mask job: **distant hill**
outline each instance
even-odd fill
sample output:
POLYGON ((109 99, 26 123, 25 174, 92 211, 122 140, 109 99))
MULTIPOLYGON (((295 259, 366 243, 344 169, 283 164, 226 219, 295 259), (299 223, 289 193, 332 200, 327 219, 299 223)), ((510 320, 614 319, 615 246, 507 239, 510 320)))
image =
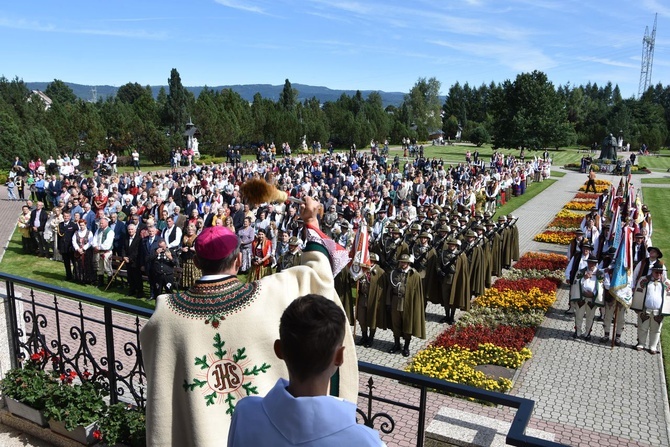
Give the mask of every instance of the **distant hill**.
MULTIPOLYGON (((284 85, 252 84, 250 85, 238 85, 207 87, 217 91, 229 88, 236 92, 250 103, 256 93, 260 93, 262 97, 277 101, 284 85)), ((355 94, 357 90, 334 90, 326 87, 297 84, 291 84, 298 92, 298 100, 302 101, 316 97, 321 103, 337 100, 344 92, 351 97, 355 94)), ((399 106, 403 102, 405 93, 399 92, 388 92, 378 91, 385 107, 389 105, 399 106)), ((79 98, 86 100, 92 100, 92 90, 94 86, 77 84, 65 82, 79 98)), ((98 99, 116 95, 117 87, 106 85, 97 85, 96 88, 98 99)), ((49 82, 27 82, 28 89, 45 91, 49 82)), ((197 97, 204 86, 184 87, 197 97)), ((162 86, 151 86, 155 98, 162 86)), ((365 90, 361 92, 365 99, 374 90, 365 90)), ((167 90, 169 86, 163 86, 167 90)))

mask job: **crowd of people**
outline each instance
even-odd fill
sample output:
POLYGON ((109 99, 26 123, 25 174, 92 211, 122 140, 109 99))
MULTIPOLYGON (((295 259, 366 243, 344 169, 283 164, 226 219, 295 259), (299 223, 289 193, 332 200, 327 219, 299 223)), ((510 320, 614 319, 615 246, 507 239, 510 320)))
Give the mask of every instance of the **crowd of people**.
MULTIPOLYGON (((219 225, 228 227, 240 237, 243 260, 241 270, 251 281, 298 264, 300 257, 302 226, 297 205, 289 203, 265 204, 252 209, 240 198, 239 185, 247 179, 255 177, 269 178, 293 197, 312 196, 321 202, 324 212, 321 218, 324 231, 341 245, 349 249, 361 224, 370 228, 370 249, 380 257, 379 267, 389 271, 397 266, 399 256, 429 245, 439 254, 449 236, 463 243, 463 253, 470 239, 479 241, 510 226, 510 222, 490 220, 496 208, 514 196, 524 193, 528 183, 548 175, 548 161, 536 158, 524 161, 497 151, 488 163, 481 159, 453 165, 417 156, 408 160, 352 150, 348 153, 328 153, 218 164, 198 164, 154 173, 137 170, 120 174, 102 169, 112 154, 99 155, 95 169, 89 175, 76 169, 67 175, 34 168, 40 185, 26 199, 19 221, 24 251, 64 262, 67 280, 91 284, 105 284, 113 274, 111 257, 116 256, 123 260, 128 272, 129 294, 144 297, 144 282, 148 280, 151 300, 162 291, 189 287, 201 273, 192 261, 194 241, 204 228, 219 225), (403 235, 403 246, 392 257, 388 248, 399 242, 392 235, 403 235), (475 236, 466 236, 469 229, 475 236)), ((409 263, 423 271, 421 259, 409 263)), ((422 272, 423 284, 428 297, 428 285, 422 272)), ((57 158, 68 164, 69 156, 57 158)), ((482 292, 482 287, 477 285, 473 292, 482 292)), ((353 318, 354 312, 352 304, 348 315, 353 318)))
MULTIPOLYGON (((651 355, 659 352, 660 335, 664 316, 670 314, 670 305, 665 298, 665 292, 670 283, 667 278, 667 270, 662 260, 662 250, 652 244, 653 227, 651 214, 648 206, 638 203, 630 203, 624 199, 624 191, 620 188, 613 198, 609 190, 601 194, 595 205, 583 219, 575 237, 569 245, 567 254, 569 261, 565 273, 566 283, 571 286, 568 314, 574 314, 575 326, 573 338, 590 341, 594 335, 593 329, 595 320, 603 321, 603 334, 599 337, 602 343, 610 341, 617 346, 622 346, 621 336, 625 327, 625 317, 628 307, 636 312, 638 333, 635 347, 638 351, 647 350, 651 355), (620 284, 614 284, 616 264, 617 246, 622 258, 630 259, 631 278, 620 284), (625 287, 633 291, 633 300, 626 305, 617 296, 617 291, 625 287), (611 228, 612 221, 624 223, 620 233, 611 228), (627 230, 632 236, 630 244, 625 243, 627 230), (615 236, 624 242, 615 245, 615 236), (611 211, 614 207, 616 211, 613 218, 611 211)), ((594 180, 589 175, 589 184, 594 180)))

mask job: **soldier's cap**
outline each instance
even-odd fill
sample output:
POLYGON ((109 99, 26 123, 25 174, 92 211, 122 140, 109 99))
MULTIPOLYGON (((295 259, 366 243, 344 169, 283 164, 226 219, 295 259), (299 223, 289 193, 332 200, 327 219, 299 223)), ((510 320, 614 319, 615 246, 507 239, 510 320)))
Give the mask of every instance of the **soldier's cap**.
POLYGON ((408 219, 406 217, 402 216, 399 219, 398 217, 398 222, 408 222, 408 219))
POLYGON ((460 217, 458 219, 459 222, 463 222, 467 223, 468 221, 468 219, 464 216, 460 217))
POLYGON ((410 263, 414 262, 413 256, 409 254, 405 253, 403 254, 401 254, 398 260, 399 264, 401 262, 410 263))
POLYGON ((398 227, 393 223, 389 223, 386 228, 388 229, 386 230, 390 232, 394 229, 398 227))
POLYGON ((426 216, 427 218, 426 213, 422 212, 423 213, 419 213, 417 217, 422 218, 426 218, 426 216))
POLYGON ((470 214, 471 214, 470 209, 466 208, 463 210, 463 214, 467 215, 470 214))
POLYGON ((447 225, 442 225, 438 228, 438 232, 450 232, 451 230, 451 228, 447 225))
POLYGON ((410 230, 419 231, 420 231, 421 228, 419 224, 418 223, 414 223, 410 226, 410 230))
POLYGON ((375 253, 370 253, 369 258, 372 261, 378 262, 379 260, 379 256, 375 253))
POLYGON ((430 233, 423 231, 425 232, 420 233, 419 238, 425 238, 432 239, 432 235, 430 233))
POLYGON ((390 227, 390 232, 395 233, 401 233, 400 229, 396 226, 395 226, 391 228, 390 227))
POLYGON ((583 245, 582 243, 582 249, 586 249, 593 250, 593 245, 592 245, 588 243, 584 243, 583 245))
POLYGON ((433 225, 433 221, 429 219, 427 219, 421 224, 425 226, 426 225, 432 226, 433 225))
POLYGON ((475 238, 477 237, 477 234, 472 230, 468 230, 465 235, 466 238, 472 237, 475 238))
POLYGON ((641 210, 644 211, 648 211, 648 206, 646 205, 642 205, 641 210))
POLYGON ((507 219, 510 220, 516 219, 515 218, 515 216, 514 215, 510 213, 510 214, 507 215, 507 219))
POLYGON ((491 221, 487 221, 486 223, 485 221, 485 226, 488 227, 492 227, 496 225, 495 222, 491 221))
POLYGON ((576 229, 574 233, 577 235, 584 235, 584 231, 580 229, 576 229))
POLYGON ((295 246, 296 245, 300 245, 300 240, 296 237, 294 236, 290 238, 288 243, 291 245, 295 246))
POLYGON ((447 221, 449 220, 448 216, 444 214, 440 215, 438 220, 442 222, 447 221))
POLYGON ((498 220, 501 221, 507 221, 507 217, 503 215, 502 215, 500 216, 499 216, 498 220))
POLYGON ((487 211, 487 213, 486 211, 483 215, 484 218, 489 218, 493 215, 491 213, 487 211))
POLYGON ((597 263, 599 262, 596 256, 592 253, 588 256, 587 263, 597 263))
POLYGON ((663 271, 665 268, 663 261, 657 260, 652 266, 651 270, 654 271, 663 271))
POLYGON ((480 230, 484 231, 485 230, 484 226, 480 225, 476 225, 474 228, 474 230, 480 230))
POLYGON ((452 237, 449 237, 446 242, 448 246, 449 245, 454 245, 459 246, 461 245, 461 241, 456 239, 452 237))
POLYGON ((349 228, 349 222, 345 220, 340 223, 340 227, 345 228, 349 228))
POLYGON ((656 250, 658 254, 657 259, 661 259, 663 256, 662 251, 657 247, 652 246, 647 249, 648 252, 651 252, 651 250, 656 250))
POLYGON ((236 249, 239 243, 237 235, 232 231, 226 227, 220 226, 214 226, 212 227, 206 227, 197 237, 195 243, 195 250, 198 257, 202 259, 215 261, 224 259, 236 249))
POLYGON ((443 212, 443 208, 438 205, 434 205, 434 209, 438 212, 443 212))
POLYGON ((479 218, 483 218, 483 214, 482 213, 478 211, 478 212, 475 213, 475 217, 479 218))

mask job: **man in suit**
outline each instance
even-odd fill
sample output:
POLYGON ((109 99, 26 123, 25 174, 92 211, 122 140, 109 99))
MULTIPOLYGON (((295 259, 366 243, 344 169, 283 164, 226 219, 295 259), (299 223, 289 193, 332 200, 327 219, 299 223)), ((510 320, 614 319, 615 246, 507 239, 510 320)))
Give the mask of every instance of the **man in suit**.
POLYGON ((36 209, 31 212, 30 225, 31 231, 31 235, 35 242, 38 249, 38 257, 49 257, 49 247, 44 238, 44 232, 47 219, 47 213, 44 207, 44 203, 38 200, 36 209))
POLYGON ((110 221, 109 226, 114 231, 113 254, 116 255, 120 255, 125 237, 127 232, 126 224, 118 219, 118 215, 115 211, 110 214, 110 221))
POLYGON ((74 234, 78 231, 78 225, 71 220, 71 212, 67 210, 63 212, 63 222, 59 223, 58 234, 58 248, 61 255, 62 256, 66 274, 66 280, 71 281, 73 280, 72 267, 74 263, 74 251, 72 243, 74 234))
MULTIPOLYGON (((142 256, 144 271, 147 275, 151 284, 153 283, 151 262, 152 260, 152 256, 155 257, 156 251, 159 247, 159 243, 162 239, 157 235, 158 229, 154 226, 147 227, 148 235, 143 241, 142 246, 142 256)), ((157 298, 153 294, 153 288, 151 299, 157 298)))
POLYGON ((139 298, 143 298, 143 290, 141 266, 142 266, 142 240, 140 236, 137 232, 137 227, 133 222, 127 225, 127 233, 122 245, 122 254, 127 270, 129 289, 128 294, 139 298))
POLYGON ((88 230, 94 232, 96 228, 95 224, 96 216, 94 212, 92 211, 90 202, 84 203, 84 214, 80 217, 86 221, 88 230))
POLYGON ((198 209, 195 199, 192 194, 188 194, 187 197, 187 202, 185 208, 185 214, 186 216, 190 216, 193 210, 194 209, 198 209))
POLYGON ((50 180, 48 184, 48 196, 53 209, 58 203, 58 197, 61 192, 61 182, 57 179, 56 175, 52 175, 50 180))
POLYGON ((159 240, 157 249, 153 251, 150 257, 149 262, 151 266, 150 277, 150 286, 153 299, 157 298, 164 290, 170 294, 176 286, 174 279, 174 269, 177 265, 177 258, 168 248, 166 240, 159 240))
POLYGON ((245 215, 244 210, 240 202, 236 202, 234 206, 233 223, 236 232, 243 227, 245 215))

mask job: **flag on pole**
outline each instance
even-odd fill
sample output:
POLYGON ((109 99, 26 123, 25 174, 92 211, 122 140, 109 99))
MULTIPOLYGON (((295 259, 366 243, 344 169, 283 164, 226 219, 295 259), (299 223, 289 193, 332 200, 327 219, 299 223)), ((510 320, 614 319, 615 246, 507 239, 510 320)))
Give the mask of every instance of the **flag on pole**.
POLYGON ((621 230, 621 236, 615 256, 614 265, 610 287, 610 293, 623 305, 628 309, 632 301, 633 293, 631 286, 632 264, 632 250, 633 228, 627 226, 621 230))
POLYGON ((368 227, 361 222, 356 235, 350 256, 352 260, 349 270, 351 276, 354 281, 358 281, 363 275, 363 266, 370 266, 369 251, 369 238, 368 227))

